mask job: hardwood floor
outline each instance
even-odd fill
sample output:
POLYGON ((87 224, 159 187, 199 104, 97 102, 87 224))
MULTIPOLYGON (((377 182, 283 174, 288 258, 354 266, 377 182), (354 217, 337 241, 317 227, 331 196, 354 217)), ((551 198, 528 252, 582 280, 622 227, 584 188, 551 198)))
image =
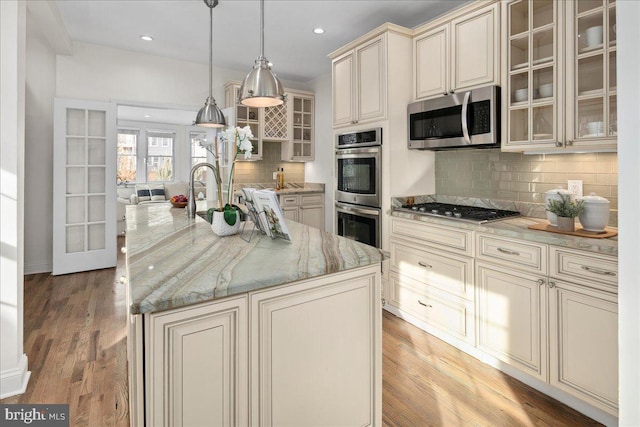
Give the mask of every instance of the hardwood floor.
MULTIPOLYGON (((124 260, 121 255, 116 268, 54 277, 47 274, 29 275, 25 281, 24 333, 25 341, 24 347, 32 374, 26 393, 0 401, 4 403, 69 403, 71 426, 128 426, 128 408, 126 354, 126 325, 125 289, 118 279, 124 272, 124 260)), ((388 426, 586 426, 599 424, 589 418, 484 364, 398 318, 384 311, 383 324, 383 425, 388 426)))

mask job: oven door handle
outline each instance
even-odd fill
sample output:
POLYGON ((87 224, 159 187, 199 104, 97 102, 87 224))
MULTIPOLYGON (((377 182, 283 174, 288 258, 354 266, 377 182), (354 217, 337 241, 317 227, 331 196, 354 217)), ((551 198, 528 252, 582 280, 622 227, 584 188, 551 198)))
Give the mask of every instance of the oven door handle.
POLYGON ((369 215, 378 217, 380 216, 380 212, 378 210, 362 208, 363 207, 349 207, 342 205, 340 205, 336 204, 336 209, 341 212, 348 213, 352 213, 365 215, 369 215))
POLYGON ((472 144, 469 136, 468 126, 467 115, 469 100, 471 95, 471 90, 465 93, 463 102, 461 116, 462 128, 464 140, 466 144, 472 144))

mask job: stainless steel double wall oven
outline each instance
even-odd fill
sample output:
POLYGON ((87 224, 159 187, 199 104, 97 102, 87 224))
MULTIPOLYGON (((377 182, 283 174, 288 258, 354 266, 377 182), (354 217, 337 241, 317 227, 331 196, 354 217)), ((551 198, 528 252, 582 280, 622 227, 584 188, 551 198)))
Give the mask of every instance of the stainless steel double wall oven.
POLYGON ((381 175, 382 131, 381 127, 367 130, 357 131, 340 134, 336 136, 336 166, 337 186, 335 195, 336 217, 336 231, 339 235, 380 248, 381 243, 380 232, 381 202, 381 175))

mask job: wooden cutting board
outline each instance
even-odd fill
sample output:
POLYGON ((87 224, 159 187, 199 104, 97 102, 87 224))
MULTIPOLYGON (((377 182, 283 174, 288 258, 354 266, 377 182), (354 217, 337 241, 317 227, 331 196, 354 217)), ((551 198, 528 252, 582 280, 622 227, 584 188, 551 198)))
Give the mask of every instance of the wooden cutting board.
POLYGON ((618 235, 617 230, 612 229, 607 227, 603 232, 597 232, 584 230, 581 226, 577 225, 575 227, 575 231, 572 232, 568 231, 562 231, 554 227, 549 224, 541 223, 539 224, 529 225, 528 228, 535 230, 546 231, 561 234, 572 235, 581 237, 594 238, 607 238, 612 237, 618 235))

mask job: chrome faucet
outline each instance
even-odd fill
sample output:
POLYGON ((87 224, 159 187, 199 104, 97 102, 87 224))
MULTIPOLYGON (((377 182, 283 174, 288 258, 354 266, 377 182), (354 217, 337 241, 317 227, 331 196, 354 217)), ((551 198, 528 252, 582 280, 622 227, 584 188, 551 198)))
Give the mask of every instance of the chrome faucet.
POLYGON ((194 165, 191 169, 190 174, 188 193, 188 209, 187 211, 189 218, 195 218, 196 214, 196 204, 194 188, 195 174, 196 170, 203 166, 210 168, 215 175, 215 167, 211 163, 203 162, 194 165))

